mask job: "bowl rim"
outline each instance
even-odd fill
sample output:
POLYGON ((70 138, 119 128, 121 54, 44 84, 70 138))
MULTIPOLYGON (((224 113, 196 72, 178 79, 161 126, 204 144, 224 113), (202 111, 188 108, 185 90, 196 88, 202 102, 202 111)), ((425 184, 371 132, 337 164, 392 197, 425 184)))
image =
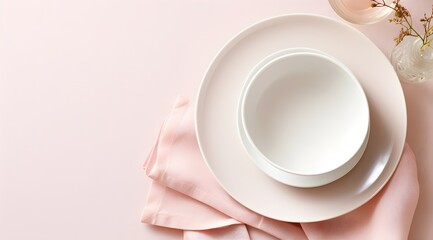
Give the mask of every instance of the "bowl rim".
MULTIPOLYGON (((241 139, 243 145, 250 156, 255 161, 259 160, 287 174, 303 177, 314 176, 322 176, 334 173, 353 160, 359 161, 358 156, 362 147, 368 140, 370 128, 370 113, 368 101, 364 91, 359 81, 349 68, 333 56, 315 49, 303 48, 294 48, 296 51, 291 52, 269 59, 274 53, 265 58, 253 67, 248 76, 244 86, 245 90, 241 94, 239 103, 240 113, 239 117, 241 121, 239 125, 243 130, 248 142, 251 146, 254 153, 251 153, 251 149, 246 146, 245 145, 244 139, 241 139), (361 130, 363 138, 360 142, 359 146, 355 147, 349 158, 345 159, 339 164, 332 168, 325 169, 324 171, 312 172, 307 172, 297 171, 283 167, 270 159, 259 149, 249 133, 245 118, 245 106, 248 93, 251 87, 254 83, 258 75, 259 75, 275 63, 289 57, 304 56, 306 55, 317 57, 324 59, 334 64, 337 68, 342 69, 351 83, 356 85, 356 89, 361 93, 361 100, 365 109, 366 109, 363 121, 366 121, 365 128, 361 130), (262 61, 266 61, 265 65, 262 61)), ((361 155, 364 154, 362 150, 361 155)))

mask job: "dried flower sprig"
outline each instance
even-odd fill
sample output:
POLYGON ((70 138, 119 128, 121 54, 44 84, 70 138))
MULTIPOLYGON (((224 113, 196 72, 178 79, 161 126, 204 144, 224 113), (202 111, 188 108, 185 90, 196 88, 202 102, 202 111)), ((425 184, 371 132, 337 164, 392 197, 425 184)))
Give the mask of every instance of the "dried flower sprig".
POLYGON ((420 38, 422 42, 421 48, 428 47, 433 48, 431 36, 433 35, 433 26, 431 26, 431 22, 433 18, 433 4, 430 15, 424 14, 423 18, 419 20, 423 27, 423 34, 420 34, 414 27, 411 13, 404 6, 400 4, 400 0, 394 0, 391 5, 387 4, 384 0, 379 1, 377 0, 372 0, 371 7, 386 7, 392 9, 394 12, 394 17, 389 19, 389 23, 394 23, 402 26, 398 36, 394 38, 397 45, 407 36, 411 36, 420 38))

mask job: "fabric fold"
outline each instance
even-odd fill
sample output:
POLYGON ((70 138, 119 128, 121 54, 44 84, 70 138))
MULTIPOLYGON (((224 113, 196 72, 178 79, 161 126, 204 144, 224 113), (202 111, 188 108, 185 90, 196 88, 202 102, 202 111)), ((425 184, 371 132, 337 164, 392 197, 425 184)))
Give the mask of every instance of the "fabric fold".
POLYGON ((205 230, 223 227, 242 223, 233 219, 212 208, 185 195, 162 185, 154 181, 152 181, 145 208, 143 209, 141 221, 144 223, 165 227, 187 230, 205 230))
POLYGON ((260 215, 244 207, 228 195, 216 181, 204 162, 199 149, 195 133, 194 124, 194 105, 179 97, 174 107, 162 128, 156 144, 151 152, 145 164, 145 170, 147 175, 156 182, 162 185, 179 192, 224 214, 233 219, 259 229, 275 237, 282 239, 306 239, 301 227, 299 224, 280 222, 260 215))
POLYGON ((183 240, 219 240, 223 239, 238 240, 249 240, 251 239, 249 234, 245 225, 241 224, 239 225, 233 225, 227 226, 220 228, 213 229, 202 231, 184 231, 183 240))
POLYGON ((184 239, 253 239, 256 235, 258 239, 403 239, 407 238, 419 195, 419 187, 417 178, 415 157, 409 146, 406 145, 398 169, 385 188, 365 205, 343 216, 325 221, 313 223, 291 223, 274 220, 260 215, 248 209, 230 197, 218 183, 205 163, 199 149, 194 126, 194 105, 186 99, 178 98, 169 116, 164 123, 154 146, 145 162, 144 167, 146 175, 153 180, 147 201, 142 216, 142 222, 160 226, 180 229, 184 229, 184 239))

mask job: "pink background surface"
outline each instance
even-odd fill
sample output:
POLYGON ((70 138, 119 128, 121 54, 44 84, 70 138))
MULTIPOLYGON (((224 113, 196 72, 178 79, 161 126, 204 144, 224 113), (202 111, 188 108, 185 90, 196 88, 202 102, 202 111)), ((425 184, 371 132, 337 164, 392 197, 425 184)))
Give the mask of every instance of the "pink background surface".
MULTIPOLYGON (((333 11, 327 1, 307 0, 302 1, 276 0, 231 1, 191 0, 178 1, 170 0, 153 1, 145 0, 83 0, 67 1, 45 0, 0 0, 0 239, 44 239, 181 239, 180 232, 140 224, 139 220, 149 184, 141 168, 143 162, 156 138, 158 130, 178 94, 194 99, 201 79, 212 58, 223 44, 239 31, 259 20, 277 15, 300 12, 317 13, 340 19, 333 11)), ((432 239, 433 230, 430 226, 433 221, 433 179, 433 128, 429 125, 433 120, 433 81, 419 85, 404 85, 408 110, 408 140, 418 159, 421 195, 413 224, 410 239, 432 239)), ((393 46, 392 38, 398 33, 398 28, 385 22, 373 25, 356 27, 363 32, 389 56, 393 46)), ((430 10, 431 0, 403 1, 418 16, 430 10)))

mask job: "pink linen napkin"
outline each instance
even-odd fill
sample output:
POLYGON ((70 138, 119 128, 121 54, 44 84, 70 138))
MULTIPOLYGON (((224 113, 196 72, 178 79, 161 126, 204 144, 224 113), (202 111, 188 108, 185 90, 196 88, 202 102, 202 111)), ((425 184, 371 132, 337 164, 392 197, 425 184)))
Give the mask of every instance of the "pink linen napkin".
POLYGON ((145 172, 153 181, 142 215, 141 222, 171 228, 184 229, 184 239, 192 240, 197 239, 343 239, 407 239, 414 212, 417 204, 419 193, 415 157, 409 146, 406 145, 400 164, 391 180, 383 190, 365 205, 343 216, 325 221, 313 223, 290 223, 274 220, 260 215, 244 207, 229 196, 216 181, 202 158, 197 142, 194 126, 194 104, 187 100, 178 98, 172 111, 162 127, 156 142, 144 164, 145 172))

